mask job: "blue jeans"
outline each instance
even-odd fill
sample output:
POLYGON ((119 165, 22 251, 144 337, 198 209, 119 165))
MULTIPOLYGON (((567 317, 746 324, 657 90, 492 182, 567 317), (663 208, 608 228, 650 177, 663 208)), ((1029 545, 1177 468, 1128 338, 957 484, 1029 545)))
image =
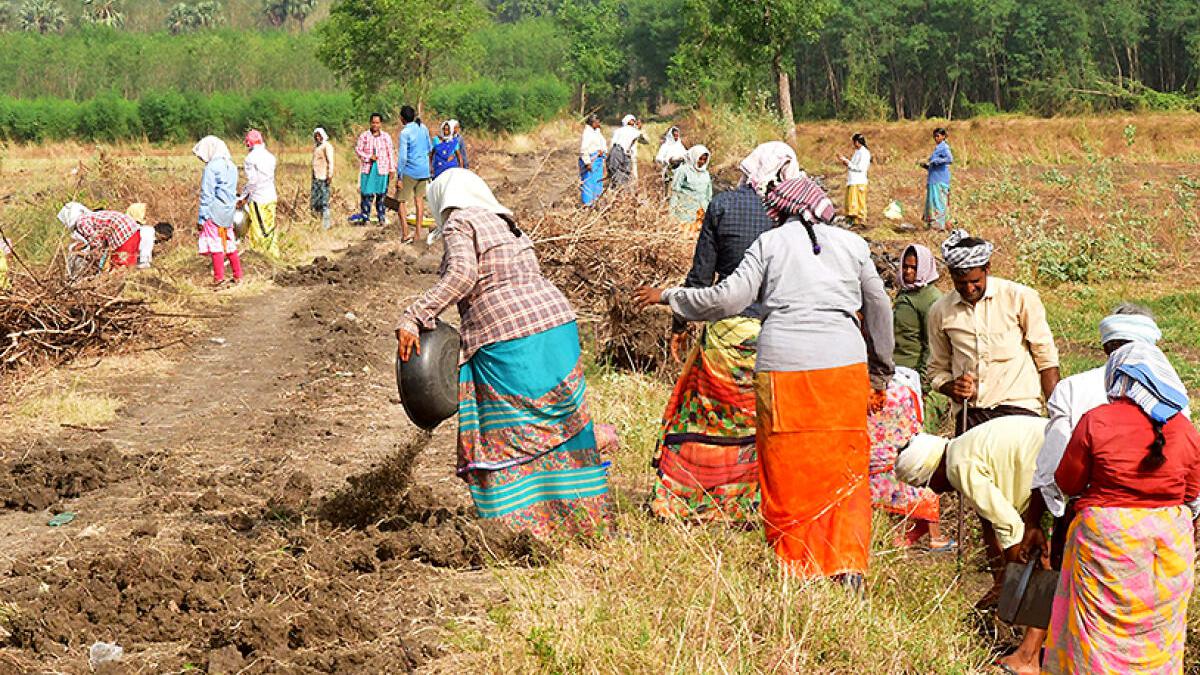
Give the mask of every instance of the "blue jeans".
POLYGON ((384 194, 370 194, 360 193, 361 197, 360 202, 360 212, 364 217, 369 219, 371 210, 372 200, 375 200, 375 207, 379 222, 384 223, 386 215, 386 207, 384 203, 384 194))

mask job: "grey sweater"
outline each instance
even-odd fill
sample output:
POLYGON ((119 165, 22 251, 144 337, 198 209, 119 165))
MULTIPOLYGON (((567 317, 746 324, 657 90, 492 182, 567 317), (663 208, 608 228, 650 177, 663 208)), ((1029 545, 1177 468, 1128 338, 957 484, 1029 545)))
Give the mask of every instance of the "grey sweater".
POLYGON ((827 369, 868 362, 872 386, 878 390, 885 389, 894 371, 892 356, 894 340, 890 300, 872 261, 867 243, 859 236, 836 227, 818 224, 814 227, 822 252, 816 256, 803 224, 795 219, 762 234, 748 249, 740 266, 718 285, 708 288, 671 288, 663 293, 663 301, 678 315, 691 321, 709 321, 737 315, 756 300, 763 306, 765 319, 759 339, 756 367, 758 371, 803 371, 827 369), (868 339, 864 340, 855 312, 863 311, 868 339))

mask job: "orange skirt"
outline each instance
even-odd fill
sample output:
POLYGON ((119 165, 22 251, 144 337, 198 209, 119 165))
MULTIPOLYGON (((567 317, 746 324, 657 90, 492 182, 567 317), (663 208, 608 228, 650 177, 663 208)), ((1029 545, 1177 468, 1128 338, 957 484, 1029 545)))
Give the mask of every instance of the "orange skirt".
POLYGON ((788 570, 800 577, 824 577, 842 574, 864 573, 867 569, 871 532, 871 500, 869 484, 870 439, 866 428, 870 387, 865 363, 831 369, 794 372, 761 372, 756 377, 757 409, 757 443, 760 465, 761 508, 767 540, 788 570))

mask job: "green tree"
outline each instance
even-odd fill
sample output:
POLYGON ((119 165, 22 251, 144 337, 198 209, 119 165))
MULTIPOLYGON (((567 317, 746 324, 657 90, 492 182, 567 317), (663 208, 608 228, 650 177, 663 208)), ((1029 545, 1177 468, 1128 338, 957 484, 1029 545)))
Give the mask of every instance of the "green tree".
POLYGON ((223 20, 220 3, 216 0, 202 0, 192 4, 180 2, 173 6, 168 13, 165 20, 166 26, 170 33, 176 35, 188 32, 217 27, 223 20))
POLYGON ((619 42, 622 32, 616 0, 563 0, 556 13, 556 19, 568 36, 569 48, 567 55, 566 70, 573 81, 579 85, 580 113, 586 112, 588 91, 598 95, 604 95, 612 90, 611 80, 619 71, 623 62, 619 42))
POLYGON ((401 85, 422 106, 429 89, 430 77, 434 67, 449 56, 463 41, 466 35, 486 22, 486 12, 477 0, 338 0, 331 9, 329 18, 319 25, 318 57, 343 81, 348 83, 357 97, 362 100, 392 84, 401 85))
POLYGON ((0 0, 0 30, 7 30, 13 27, 15 22, 13 5, 6 0, 0 0))
POLYGON ((125 22, 125 15, 121 8, 121 2, 117 0, 84 0, 85 11, 81 19, 86 23, 114 28, 122 27, 125 22))
POLYGON ((22 30, 44 34, 54 32, 61 32, 66 23, 66 16, 61 6, 53 0, 26 0, 19 8, 19 19, 22 30))

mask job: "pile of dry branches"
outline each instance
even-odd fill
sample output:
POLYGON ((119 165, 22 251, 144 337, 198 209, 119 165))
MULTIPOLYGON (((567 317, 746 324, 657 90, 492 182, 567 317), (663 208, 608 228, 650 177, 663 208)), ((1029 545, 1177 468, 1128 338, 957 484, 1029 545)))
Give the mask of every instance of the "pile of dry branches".
POLYGON ((164 326, 162 320, 144 301, 120 297, 123 284, 118 276, 106 276, 68 284, 64 274, 33 270, 22 265, 10 289, 0 289, 0 374, 26 366, 57 365, 85 355, 99 354, 128 343, 135 337, 143 337, 164 326))
POLYGON ((582 320, 593 323, 597 355, 619 366, 655 372, 670 366, 667 345, 669 322, 667 313, 652 310, 640 311, 633 305, 632 292, 641 285, 666 286, 680 285, 690 266, 696 235, 686 234, 667 212, 664 201, 644 189, 642 198, 623 193, 606 199, 597 208, 583 209, 570 207, 548 211, 535 221, 521 224, 537 243, 539 260, 546 275, 568 295, 582 320))

